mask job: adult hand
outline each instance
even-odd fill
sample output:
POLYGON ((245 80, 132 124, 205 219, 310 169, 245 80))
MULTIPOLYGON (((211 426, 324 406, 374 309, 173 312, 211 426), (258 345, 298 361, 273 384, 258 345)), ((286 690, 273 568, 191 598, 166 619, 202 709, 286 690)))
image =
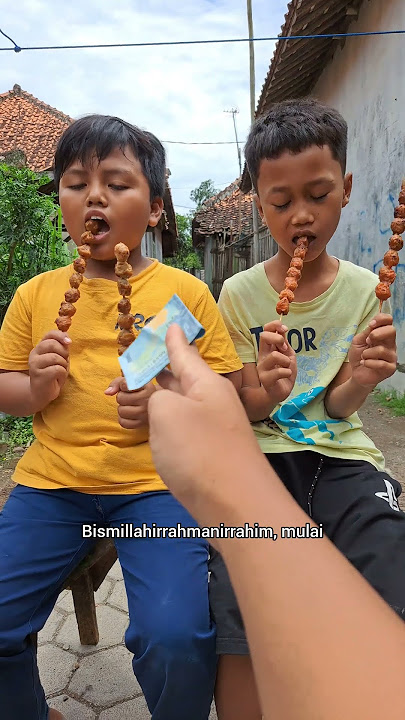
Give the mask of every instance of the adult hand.
POLYGON ((172 372, 164 371, 157 379, 162 388, 150 398, 149 407, 150 443, 156 468, 174 495, 185 505, 198 521, 209 520, 209 503, 204 503, 204 497, 216 498, 232 491, 226 488, 231 477, 233 462, 240 468, 240 462, 246 463, 248 475, 249 458, 253 454, 260 459, 261 455, 241 402, 231 382, 215 374, 200 357, 196 349, 189 345, 181 329, 174 325, 167 331, 166 342, 172 372))

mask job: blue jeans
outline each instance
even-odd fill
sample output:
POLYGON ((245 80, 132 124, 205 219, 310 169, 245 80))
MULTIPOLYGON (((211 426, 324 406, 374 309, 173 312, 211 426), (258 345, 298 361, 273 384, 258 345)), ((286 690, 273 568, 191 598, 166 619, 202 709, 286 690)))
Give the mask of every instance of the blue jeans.
MULTIPOLYGON (((0 516, 0 720, 47 720, 48 708, 39 678, 35 651, 28 638, 30 633, 39 631, 44 625, 56 601, 64 580, 95 543, 94 539, 82 537, 82 524, 95 523, 100 527, 113 527, 126 523, 165 526, 197 526, 188 512, 166 491, 136 495, 89 495, 69 490, 39 490, 18 485, 12 492, 0 516)), ((115 542, 123 573, 128 599, 130 623, 125 638, 126 646, 133 655, 133 670, 142 688, 153 720, 207 720, 213 693, 216 669, 215 632, 210 621, 208 598, 208 545, 203 539, 167 538, 116 538, 115 542)))

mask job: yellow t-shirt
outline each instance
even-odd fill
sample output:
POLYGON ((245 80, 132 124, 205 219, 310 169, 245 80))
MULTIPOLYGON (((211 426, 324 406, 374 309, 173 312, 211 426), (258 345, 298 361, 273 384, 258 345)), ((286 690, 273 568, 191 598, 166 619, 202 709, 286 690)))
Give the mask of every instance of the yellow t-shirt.
MULTIPOLYGON (((16 483, 43 489, 69 488, 87 493, 112 494, 127 494, 166 489, 154 467, 149 446, 147 429, 137 430, 123 429, 118 422, 116 398, 103 395, 112 379, 120 375, 117 350, 117 304, 120 298, 115 281, 85 278, 80 287, 81 294, 69 333, 72 340, 70 347, 70 372, 59 397, 34 417, 34 431, 36 439, 17 465, 14 476, 16 483)), ((205 336, 196 342, 201 355, 215 372, 226 374, 242 367, 213 298, 205 284, 189 274, 154 261, 148 268, 130 280, 132 286, 131 301, 135 332, 140 331, 146 322, 158 313, 173 295, 177 294, 205 329, 205 336)), ((27 371, 29 353, 54 326, 55 319, 73 270, 70 265, 40 275, 19 287, 7 313, 0 331, 0 368, 9 371, 27 371)))
MULTIPOLYGON (((384 460, 382 454, 362 430, 362 424, 357 412, 342 420, 331 419, 325 410, 324 400, 328 387, 345 361, 354 335, 363 330, 378 311, 379 303, 374 290, 379 281, 375 273, 341 259, 337 275, 331 286, 318 297, 311 301, 290 303, 290 311, 284 320, 289 329, 287 338, 296 353, 298 370, 296 383, 290 396, 272 412, 268 420, 253 424, 253 428, 263 453, 291 452, 311 449, 327 456, 367 461, 379 469, 384 469, 384 460)), ((277 317, 275 311, 278 295, 267 279, 263 262, 230 278, 225 282, 219 301, 219 306, 239 356, 244 364, 257 362, 259 337, 264 325, 277 317)))

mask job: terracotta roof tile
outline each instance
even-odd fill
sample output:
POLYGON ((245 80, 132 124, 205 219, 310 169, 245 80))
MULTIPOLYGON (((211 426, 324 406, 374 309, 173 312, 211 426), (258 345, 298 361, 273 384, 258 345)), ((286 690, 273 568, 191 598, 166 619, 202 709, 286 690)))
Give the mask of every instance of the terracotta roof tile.
POLYGON ((15 150, 20 150, 25 154, 27 165, 33 170, 39 172, 52 168, 53 156, 59 139, 63 132, 73 119, 63 113, 39 100, 16 84, 13 89, 0 95, 0 156, 15 150))
MULTIPOLYGON (((239 178, 222 191, 205 202, 204 206, 201 209, 194 217, 192 226, 193 230, 193 240, 197 244, 206 236, 222 233, 232 234, 234 238, 241 236, 249 236, 252 232, 252 193, 245 194, 240 191, 238 184, 240 179, 239 178)), ((259 217, 259 228, 263 226, 259 217)))
MULTIPOLYGON (((263 85, 257 108, 256 115, 262 115, 272 102, 308 94, 312 89, 340 43, 345 42, 340 39, 326 38, 320 39, 281 41, 277 43, 267 76, 263 85)), ((345 33, 350 25, 356 19, 363 0, 291 0, 288 5, 284 24, 280 31, 280 36, 345 33)))
MULTIPOLYGON (((336 49, 346 41, 340 38, 324 38, 278 41, 260 94, 255 117, 265 114, 272 103, 308 95, 313 89, 326 66, 331 61, 336 49)), ((352 22, 356 20, 363 0, 291 0, 288 5, 284 23, 279 34, 284 37, 302 35, 345 33, 352 22)), ((250 189, 251 183, 246 166, 242 177, 241 188, 246 191, 250 189)))

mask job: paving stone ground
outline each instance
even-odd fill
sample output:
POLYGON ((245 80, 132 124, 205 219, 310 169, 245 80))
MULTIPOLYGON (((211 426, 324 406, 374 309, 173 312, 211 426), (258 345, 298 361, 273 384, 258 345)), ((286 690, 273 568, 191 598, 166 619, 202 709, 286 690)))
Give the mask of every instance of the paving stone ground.
MULTIPOLYGON (((96 594, 97 616, 99 628, 100 640, 97 646, 84 646, 80 644, 71 593, 68 589, 62 592, 50 617, 38 637, 38 662, 41 679, 50 705, 63 713, 67 720, 150 720, 150 715, 140 687, 132 671, 131 655, 124 646, 124 636, 128 621, 127 599, 120 565, 117 560, 96 594)), ((213 707, 209 720, 218 720, 213 707)))

